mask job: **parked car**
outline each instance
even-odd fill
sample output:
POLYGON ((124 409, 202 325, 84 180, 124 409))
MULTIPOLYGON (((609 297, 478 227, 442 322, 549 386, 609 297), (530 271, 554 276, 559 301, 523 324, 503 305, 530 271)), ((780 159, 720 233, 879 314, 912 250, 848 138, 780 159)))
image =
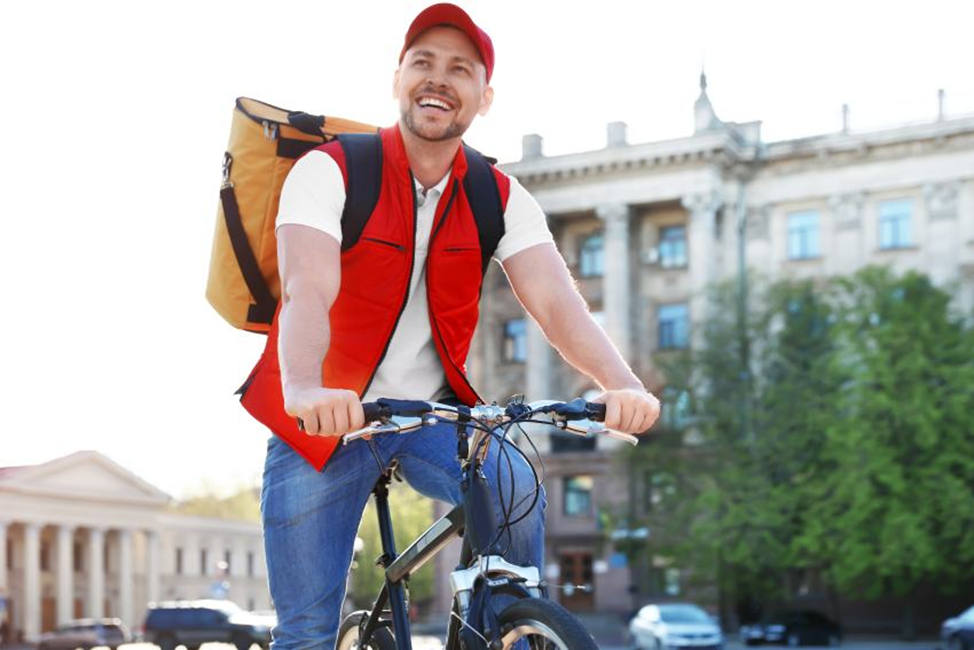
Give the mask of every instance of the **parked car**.
POLYGON ((656 650, 685 649, 702 650, 723 650, 724 646, 723 634, 715 621, 705 611, 695 604, 685 603, 663 603, 646 605, 639 610, 629 623, 629 631, 632 644, 636 649, 656 650))
POLYGON ((100 646, 106 646, 112 650, 116 650, 120 644, 132 642, 132 637, 127 627, 118 618, 103 618, 99 619, 81 619, 70 621, 60 626, 54 631, 42 634, 37 640, 37 650, 75 650, 79 648, 86 650, 100 646))
POLYGON ((785 611, 771 616, 759 623, 744 625, 740 629, 741 640, 748 645, 755 645, 763 643, 776 644, 785 644, 791 647, 806 645, 820 645, 837 646, 841 644, 842 633, 839 625, 821 613, 813 611, 785 611))
POLYGON ((974 605, 956 617, 945 620, 941 628, 941 639, 946 650, 974 650, 974 605))
POLYGON ((202 643, 215 642, 233 643, 238 650, 248 650, 254 643, 267 650, 270 643, 270 630, 275 623, 273 616, 259 615, 246 611, 229 601, 202 600, 166 602, 150 605, 144 625, 144 640, 159 646, 161 650, 173 650, 182 645, 188 650, 197 650, 202 643))

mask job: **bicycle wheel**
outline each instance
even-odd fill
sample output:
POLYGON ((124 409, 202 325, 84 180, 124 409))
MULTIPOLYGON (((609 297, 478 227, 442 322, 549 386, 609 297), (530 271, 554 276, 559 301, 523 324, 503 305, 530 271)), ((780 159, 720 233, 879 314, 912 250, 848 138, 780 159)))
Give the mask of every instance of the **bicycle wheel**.
POLYGON ((340 626, 336 644, 336 650, 356 650, 360 648, 369 648, 373 650, 396 650, 396 642, 390 629, 386 627, 379 627, 374 631, 368 644, 364 646, 360 646, 360 635, 362 622, 368 617, 369 612, 363 611, 356 611, 345 617, 340 626))
POLYGON ((527 645, 519 642, 518 647, 528 647, 534 650, 550 649, 567 650, 598 650, 598 647, 581 622, 565 609, 554 602, 538 598, 524 598, 513 603, 498 615, 501 632, 502 648, 511 648, 521 640, 527 641, 527 645))

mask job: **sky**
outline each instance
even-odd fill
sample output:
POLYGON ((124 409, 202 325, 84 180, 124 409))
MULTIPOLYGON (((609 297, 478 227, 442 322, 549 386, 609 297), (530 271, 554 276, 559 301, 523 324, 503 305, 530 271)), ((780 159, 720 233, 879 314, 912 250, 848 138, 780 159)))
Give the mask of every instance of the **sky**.
MULTIPOLYGON (((390 87, 405 29, 426 1, 254 2, 247 0, 87 2, 21 1, 6 4, 0 30, 0 125, 0 203, 3 207, 0 271, 5 278, 0 413, 0 467, 39 463, 83 449, 97 450, 178 499, 208 488, 227 491, 259 480, 268 432, 243 411, 233 394, 259 356, 264 337, 233 330, 207 305, 204 296, 223 156, 235 97, 250 96, 283 107, 389 126, 397 117, 390 87)), ((947 115, 974 114, 974 44, 970 36, 974 5, 961 1, 718 1, 569 3, 552 0, 459 1, 493 38, 496 54, 494 106, 465 137, 475 147, 506 162, 519 158, 522 134, 541 133, 548 156, 602 147, 608 121, 626 121, 631 143, 689 136, 701 68, 707 69, 709 94, 719 117, 729 121, 761 120, 767 142, 839 130, 842 103, 850 104, 852 130, 869 130, 935 118, 937 89, 945 88, 947 115)))

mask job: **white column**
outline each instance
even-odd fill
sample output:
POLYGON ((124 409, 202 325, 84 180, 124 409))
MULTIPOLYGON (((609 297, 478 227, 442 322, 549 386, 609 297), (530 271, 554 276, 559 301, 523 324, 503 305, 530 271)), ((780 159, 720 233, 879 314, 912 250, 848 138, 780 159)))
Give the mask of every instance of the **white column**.
POLYGON ((119 546, 119 614, 122 621, 129 626, 134 626, 134 589, 133 540, 131 530, 123 529, 118 532, 119 546))
POLYGON ((631 343, 631 322, 630 309, 632 302, 629 237, 630 207, 625 204, 607 204, 596 207, 597 216, 604 222, 604 240, 605 244, 603 276, 603 303, 606 331, 625 360, 630 361, 631 343))
POLYGON ((91 528, 89 532, 89 542, 88 546, 89 558, 87 569, 88 573, 88 601, 86 611, 87 617, 98 618, 104 616, 104 584, 105 580, 104 553, 105 540, 103 529, 91 528))
MULTIPOLYGON (((717 279, 718 266, 717 262, 716 215, 722 204, 719 194, 715 191, 710 193, 704 193, 683 197, 682 206, 690 212, 689 245, 689 267, 693 296, 690 308, 690 318, 693 323, 702 323, 706 318, 707 290, 717 279)), ((700 328, 696 326, 694 336, 695 340, 700 336, 700 328)))
POLYGON ((234 538, 231 543, 230 577, 235 578, 246 576, 246 561, 245 540, 240 538, 234 538))
POLYGON ((24 526, 24 581, 23 614, 22 624, 25 636, 28 641, 33 641, 40 635, 41 629, 40 538, 41 525, 27 522, 24 526))
POLYGON ((158 602, 160 598, 160 545, 159 534, 155 531, 146 531, 147 561, 147 598, 148 602, 158 602))
POLYGON ((7 554, 7 542, 8 522, 4 521, 0 521, 0 594, 10 597, 10 593, 7 570, 7 565, 8 561, 7 554))
POLYGON ((58 527, 56 551, 57 556, 56 569, 56 592, 57 624, 62 624, 74 618, 73 613, 73 538, 75 530, 73 526, 62 525, 58 527))

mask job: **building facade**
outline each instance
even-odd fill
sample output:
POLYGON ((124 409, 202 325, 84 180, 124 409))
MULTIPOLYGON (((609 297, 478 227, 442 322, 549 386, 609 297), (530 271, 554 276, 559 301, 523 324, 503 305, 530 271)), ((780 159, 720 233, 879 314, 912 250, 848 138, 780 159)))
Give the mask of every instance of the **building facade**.
MULTIPOLYGON (((630 145, 624 123, 609 123, 604 149, 550 157, 543 154, 541 136, 525 135, 521 160, 503 166, 533 194, 547 214, 555 239, 595 316, 646 385, 660 391, 665 383, 652 362, 654 354, 693 346, 695 326, 707 318, 706 288, 716 281, 734 279, 743 267, 771 280, 847 274, 870 264, 921 270, 954 295, 954 307, 969 314, 974 308, 974 117, 947 118, 942 108, 932 121, 871 132, 842 131, 794 140, 763 142, 760 122, 736 123, 719 120, 708 96, 705 76, 694 109, 695 133, 675 140, 630 145)), ((618 541, 649 534, 644 531, 605 530, 598 513, 647 496, 634 494, 616 464, 618 442, 606 440, 580 442, 538 437, 547 471, 548 518, 546 575, 554 582, 592 585, 588 594, 569 589, 555 591, 580 611, 628 611, 648 596, 679 595, 680 569, 663 565, 644 570, 626 566, 618 541), (641 583, 652 574, 652 587, 641 583)), ((582 396, 597 388, 552 352, 540 331, 523 313, 496 264, 485 279, 480 328, 469 360, 475 383, 486 397, 502 401, 522 392, 530 399, 582 396)), ((664 417, 679 417, 679 398, 664 407, 664 417)))
POLYGON ((0 468, 0 604, 0 621, 6 620, 12 639, 30 640, 72 618, 115 616, 134 629, 141 625, 149 602, 186 598, 225 597, 248 609, 270 609, 260 527, 255 523, 186 516, 167 511, 171 497, 96 451, 83 451, 36 466, 0 468))

